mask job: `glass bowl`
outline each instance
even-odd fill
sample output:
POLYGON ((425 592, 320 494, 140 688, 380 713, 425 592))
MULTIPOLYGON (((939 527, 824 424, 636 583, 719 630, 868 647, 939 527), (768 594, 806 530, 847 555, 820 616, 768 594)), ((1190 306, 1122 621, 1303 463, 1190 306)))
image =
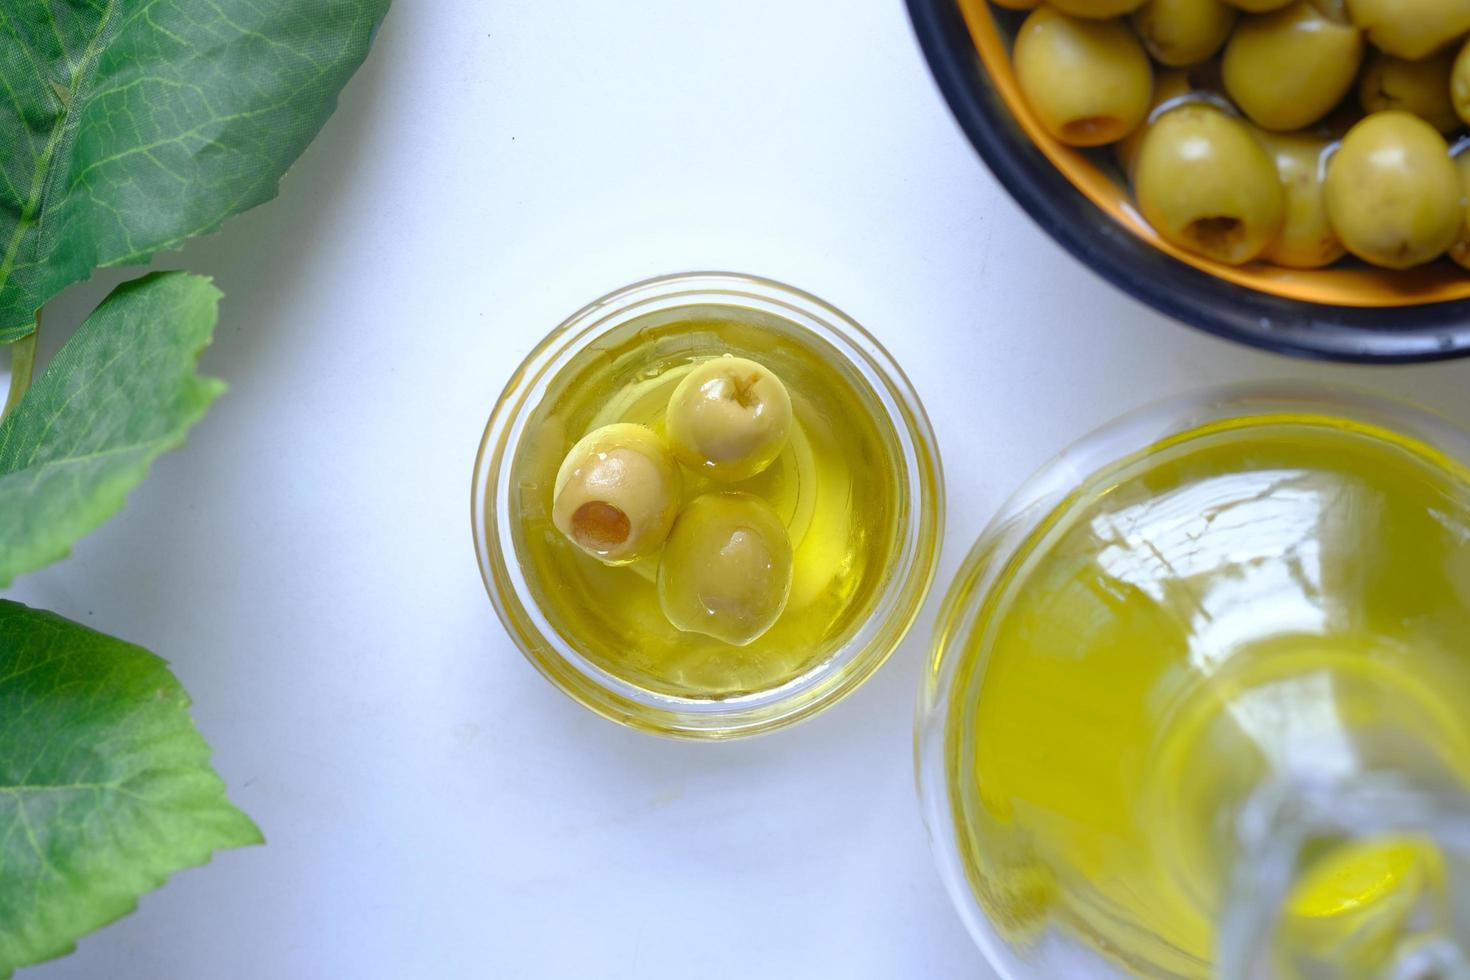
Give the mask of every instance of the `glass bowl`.
POLYGON ((1009 59, 1011 38, 1025 12, 999 10, 985 0, 907 0, 914 28, 939 87, 965 133, 1002 185, 1045 231, 1072 254, 1112 284, 1174 319, 1226 338, 1273 351, 1349 362, 1378 363, 1427 361, 1470 356, 1470 275, 1445 261, 1400 274, 1349 263, 1322 270, 1293 270, 1257 263, 1235 269, 1174 248, 1160 238, 1138 214, 1125 187, 1099 155, 1070 148, 1046 136, 1022 99, 1009 59))
MULTIPOLYGON (((1444 474, 1456 488, 1470 487, 1470 438, 1444 420, 1410 407, 1319 385, 1220 388, 1164 402, 1104 426, 1043 467, 1001 509, 962 564, 942 606, 918 701, 915 741, 919 796, 934 855, 950 896, 976 942, 1003 977, 1215 976, 1209 957, 1253 953, 1274 908, 1259 896, 1283 890, 1291 877, 1269 847, 1356 833, 1340 824, 1380 777, 1428 779, 1439 748, 1463 743, 1421 741, 1420 720, 1465 718, 1459 711, 1433 712, 1401 691, 1428 688, 1464 700, 1470 659, 1462 628, 1470 620, 1469 493, 1446 494, 1424 474, 1444 474), (1342 703, 1267 701, 1304 679, 1325 681, 1342 703), (1210 719, 1224 716, 1256 737, 1249 766, 1210 719), (1153 935, 1191 938, 1148 947, 1176 957, 1168 967, 1128 944, 1153 935), (1260 821, 1261 810, 1280 802, 1286 823, 1260 821), (1274 730, 1265 717, 1292 720, 1274 730)), ((1388 829, 1413 825, 1417 813, 1397 804, 1371 818, 1388 829)))
MULTIPOLYGON (((845 314, 806 293, 769 280, 727 273, 692 273, 647 280, 593 302, 551 332, 516 371, 490 416, 475 465, 471 501, 474 544, 488 594, 513 641, 536 668, 564 693, 609 719, 650 733, 683 738, 718 739, 752 734, 785 726, 824 708, 853 690, 885 661, 909 629, 933 581, 943 524, 943 481, 934 436, 919 399, 895 362, 876 340, 845 314), (582 377, 588 366, 614 360, 631 338, 664 337, 677 348, 680 324, 715 323, 820 352, 821 363, 834 365, 862 399, 893 460, 893 508, 881 518, 887 527, 863 527, 864 535, 883 535, 888 558, 847 615, 813 649, 787 651, 801 671, 774 687, 706 695, 693 690, 658 690, 631 671, 610 669, 606 629, 594 631, 563 615, 551 615, 536 596, 553 576, 534 560, 520 509, 540 491, 525 496, 512 477, 518 455, 536 445, 527 428, 543 426, 558 402, 547 394, 582 377)), ((555 451, 563 454, 580 432, 554 438, 555 451)))

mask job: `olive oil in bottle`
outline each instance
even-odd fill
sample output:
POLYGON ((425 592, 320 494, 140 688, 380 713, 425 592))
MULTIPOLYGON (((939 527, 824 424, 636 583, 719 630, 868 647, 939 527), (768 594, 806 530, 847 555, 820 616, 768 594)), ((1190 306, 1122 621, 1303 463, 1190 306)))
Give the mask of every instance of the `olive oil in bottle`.
MULTIPOLYGON (((1222 916, 1246 860, 1235 839, 1243 809, 1270 787, 1361 787, 1385 776, 1460 794, 1470 780, 1470 473, 1428 446, 1390 432, 1332 417, 1303 414, 1231 419, 1179 436, 1093 476, 1040 522, 987 591, 975 627, 944 655, 960 657, 945 739, 950 799, 967 878, 993 924, 1019 950, 1060 932, 1125 972, 1142 976, 1216 976, 1222 916)), ((1443 886, 1444 856, 1431 839, 1370 833, 1303 865, 1280 912, 1280 934, 1327 957, 1361 957, 1360 967, 1319 976, 1376 976, 1394 947, 1361 920, 1388 937, 1407 924, 1418 891, 1443 886)))

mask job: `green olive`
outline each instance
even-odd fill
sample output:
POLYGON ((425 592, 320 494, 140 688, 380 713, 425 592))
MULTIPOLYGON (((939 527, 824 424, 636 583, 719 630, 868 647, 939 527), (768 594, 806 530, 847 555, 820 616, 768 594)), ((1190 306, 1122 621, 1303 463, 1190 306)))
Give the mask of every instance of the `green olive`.
POLYGON ((1460 121, 1452 95, 1451 77, 1455 60, 1452 54, 1447 52, 1417 61, 1408 61, 1376 51, 1370 58, 1359 87, 1360 104, 1367 114, 1396 109, 1406 111, 1423 118, 1443 134, 1459 128, 1460 121))
POLYGON ((615 423, 590 432, 571 449, 560 468, 555 483, 552 513, 553 524, 566 538, 590 555, 608 564, 625 564, 654 553, 662 546, 675 520, 680 500, 680 478, 677 464, 659 437, 647 427, 630 423, 615 423))
POLYGON ((1369 40, 1377 47, 1389 54, 1412 60, 1422 59, 1451 44, 1470 33, 1470 0, 1347 0, 1347 11, 1353 23, 1367 32, 1369 40))
POLYGON ((1349 251, 1368 262, 1399 270, 1422 264, 1442 255, 1458 237, 1465 207, 1459 174, 1442 135, 1419 117, 1399 110, 1369 115, 1349 132, 1328 164, 1325 188, 1328 217, 1335 232, 1349 251))
POLYGON ((1326 155, 1331 144, 1328 140, 1304 134, 1261 133, 1260 138, 1275 161, 1284 192, 1285 215, 1281 231, 1262 257, 1280 265, 1296 268, 1320 268, 1331 264, 1343 256, 1345 250, 1327 219, 1323 181, 1326 155))
POLYGON ((1161 235, 1175 245, 1228 264, 1239 265, 1260 256, 1277 236, 1284 218, 1284 196, 1272 159, 1245 123, 1205 103, 1191 103, 1166 112, 1149 128, 1135 164, 1135 189, 1140 212, 1161 235))
POLYGON ((771 507, 758 497, 743 493, 719 493, 700 496, 686 506, 673 527, 659 564, 657 589, 664 616, 679 630, 703 634, 737 646, 747 645, 768 631, 785 609, 793 579, 793 549, 786 530, 771 507))
POLYGON ((1057 139, 1076 146, 1095 146, 1115 142, 1137 127, 1147 115, 1152 85, 1152 71, 1145 50, 1123 21, 1078 19, 1043 5, 1026 18, 1015 41, 1013 60, 1019 85, 1045 129, 1057 139))
POLYGON ((1295 0, 1229 0, 1231 5, 1248 13, 1258 13, 1274 11, 1291 4, 1295 0))
POLYGON ((1143 4, 1146 0, 1048 0, 1049 5, 1067 14, 1077 17, 1089 19, 1107 19, 1127 14, 1135 10, 1143 4))
POLYGON ((1020 10, 1030 10, 1040 5, 1041 0, 991 0, 998 6, 1009 9, 1020 10))
POLYGON ((1163 65, 1177 67, 1193 65, 1211 57, 1224 45, 1235 25, 1238 15, 1237 10, 1219 0, 1151 0, 1132 15, 1132 23, 1152 57, 1163 65))
MULTIPOLYGON (((1194 90, 1187 71, 1177 69, 1163 71, 1156 77, 1149 115, 1165 103, 1188 95, 1194 90)), ((1115 156, 1120 168, 1131 181, 1138 151, 1150 126, 1146 123, 1136 128, 1115 146, 1115 156)))
POLYGON ((725 355, 700 363, 682 379, 669 400, 666 421, 668 440, 675 457, 687 466, 721 482, 734 482, 754 476, 777 459, 787 444, 793 414, 789 393, 779 378, 767 368, 751 360, 725 355))
POLYGON ((1452 68, 1451 91, 1452 101, 1456 111, 1462 121, 1470 125, 1470 42, 1467 42, 1458 54, 1452 68))
POLYGON ((1283 131, 1306 127, 1325 116, 1350 90, 1365 52, 1361 33, 1351 26, 1332 21, 1305 0, 1301 0, 1286 9, 1243 19, 1226 46, 1222 65, 1227 94, 1251 120, 1266 129, 1283 131))
MULTIPOLYGON (((1459 234, 1449 253, 1454 262, 1470 270, 1470 206, 1462 211, 1462 220, 1459 234)), ((1461 152, 1454 158, 1461 181, 1462 191, 1466 196, 1467 201, 1470 201, 1470 152, 1461 152)))

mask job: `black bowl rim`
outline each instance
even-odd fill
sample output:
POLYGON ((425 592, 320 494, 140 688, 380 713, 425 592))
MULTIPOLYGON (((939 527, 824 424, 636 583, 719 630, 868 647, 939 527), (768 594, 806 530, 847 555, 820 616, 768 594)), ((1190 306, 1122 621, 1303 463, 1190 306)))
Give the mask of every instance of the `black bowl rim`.
POLYGON ((912 25, 935 80, 963 131, 1000 183, 1042 229, 1082 263, 1126 293, 1178 321, 1226 339, 1275 352, 1341 362, 1375 364, 1432 362, 1470 356, 1470 300, 1391 308, 1344 307, 1287 299, 1237 286, 1173 258, 1147 244, 1087 199, 1016 126, 990 83, 956 0, 906 0, 912 25))

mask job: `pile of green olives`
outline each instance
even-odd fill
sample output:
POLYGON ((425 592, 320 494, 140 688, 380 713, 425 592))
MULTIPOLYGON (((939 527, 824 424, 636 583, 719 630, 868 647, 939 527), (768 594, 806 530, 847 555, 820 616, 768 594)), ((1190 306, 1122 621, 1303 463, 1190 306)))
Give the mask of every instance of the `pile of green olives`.
POLYGON ((766 367, 747 359, 725 355, 702 361, 685 375, 670 397, 664 420, 665 437, 644 425, 621 421, 595 429, 576 443, 564 459, 555 481, 551 511, 553 524, 572 545, 610 567, 657 560, 656 590, 663 615, 679 630, 707 635, 736 646, 748 645, 770 629, 785 610, 794 578, 793 548, 786 528, 769 503, 757 496, 720 487, 683 502, 685 479, 680 465, 717 485, 743 481, 769 467, 785 449, 793 421, 792 401, 783 382, 766 367))
POLYGON ((1260 260, 1303 270, 1331 265, 1348 254, 1382 268, 1407 269, 1447 256, 1470 269, 1470 140, 1461 134, 1470 114, 1470 0, 1047 0, 993 0, 1001 7, 1030 11, 1017 31, 1012 58, 1018 84, 1038 121, 1055 139, 1076 147, 1111 146, 1143 216, 1164 239, 1181 248, 1233 266, 1260 260))

